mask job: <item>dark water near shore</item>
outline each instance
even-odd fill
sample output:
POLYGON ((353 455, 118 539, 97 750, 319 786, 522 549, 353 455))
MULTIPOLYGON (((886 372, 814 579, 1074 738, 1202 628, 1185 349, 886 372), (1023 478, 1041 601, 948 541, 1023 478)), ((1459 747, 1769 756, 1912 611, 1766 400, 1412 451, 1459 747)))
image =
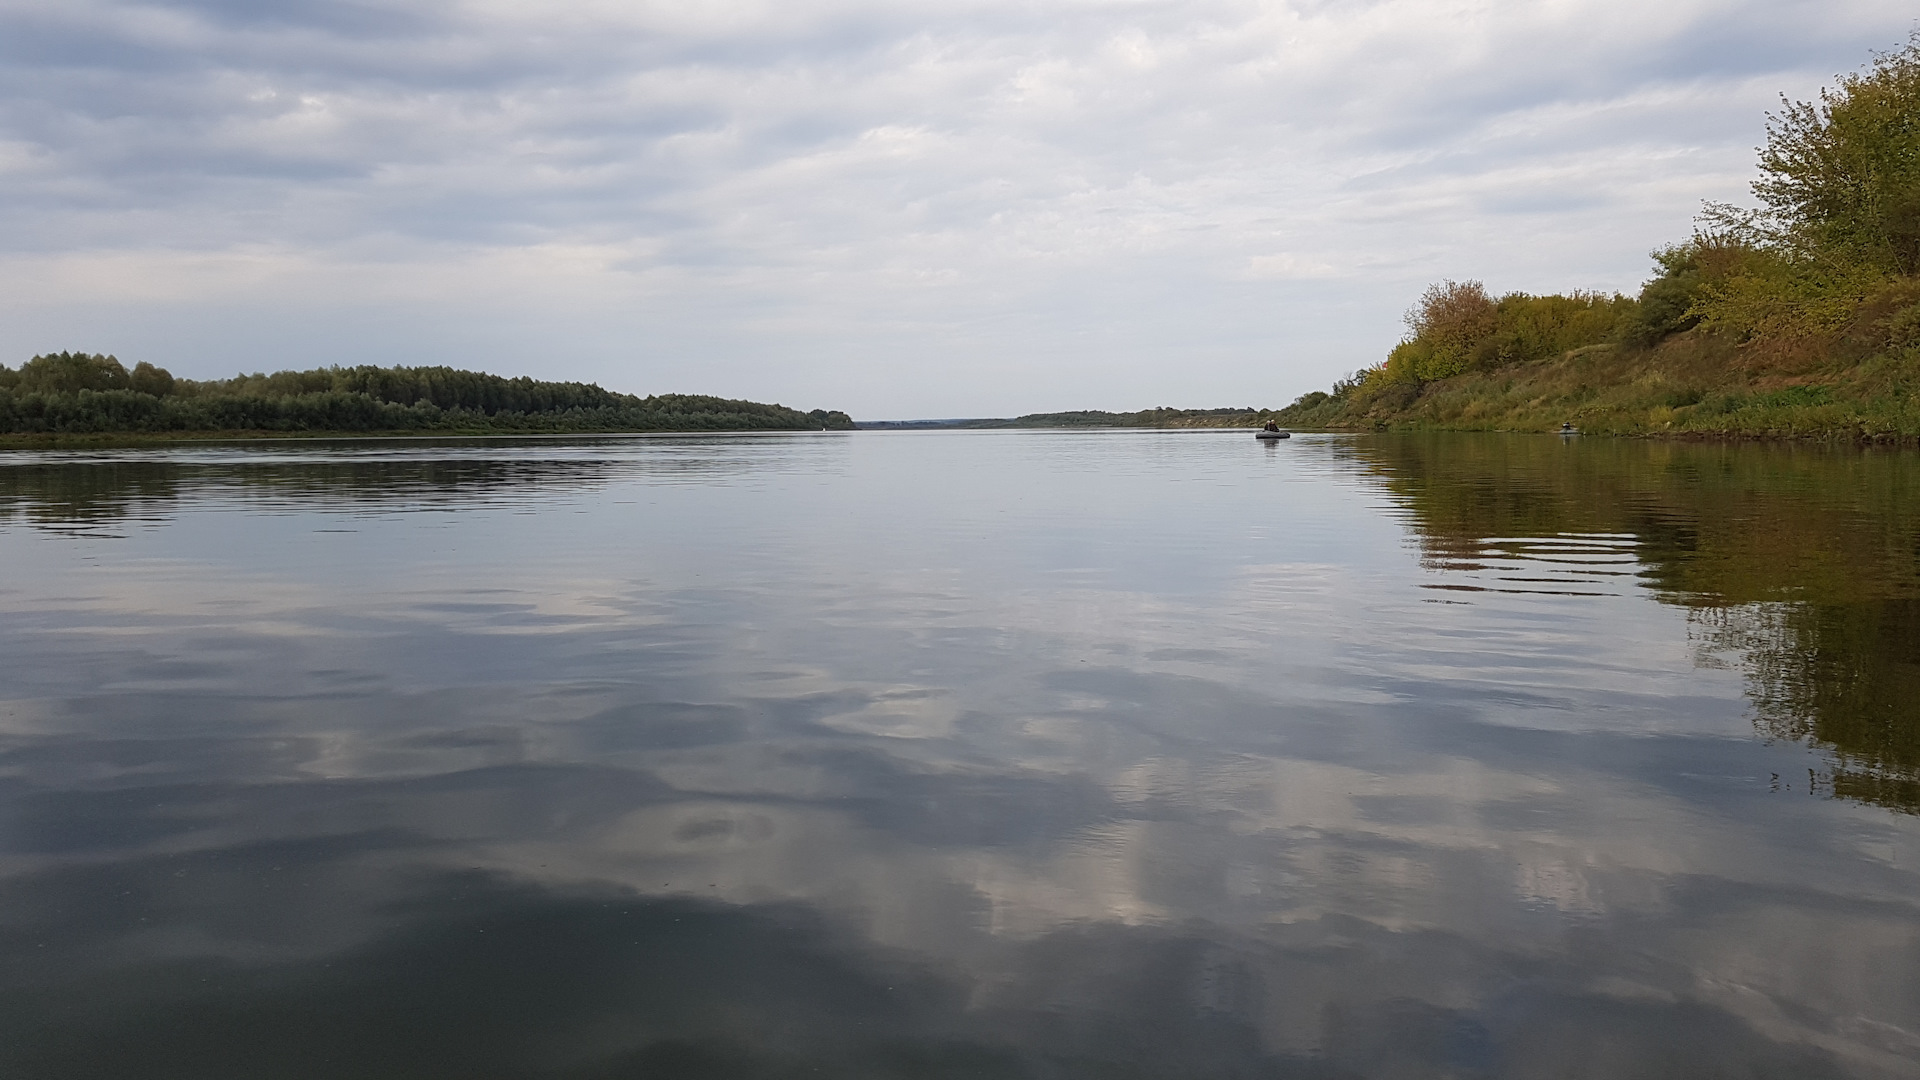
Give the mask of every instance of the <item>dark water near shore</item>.
POLYGON ((1242 433, 932 432, 638 440, 342 443, 0 456, 0 1075, 37 1078, 1320 1077, 1892 1077, 1920 1075, 1920 463, 1912 453, 1512 437, 1304 438, 1264 447, 1242 433))

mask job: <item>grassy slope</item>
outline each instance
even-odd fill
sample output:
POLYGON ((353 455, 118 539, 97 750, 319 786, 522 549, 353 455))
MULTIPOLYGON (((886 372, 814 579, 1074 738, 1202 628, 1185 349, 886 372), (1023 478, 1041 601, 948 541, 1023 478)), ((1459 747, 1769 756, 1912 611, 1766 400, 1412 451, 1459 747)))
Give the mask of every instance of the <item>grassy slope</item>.
POLYGON ((1789 345, 1744 346, 1698 331, 1677 335, 1648 350, 1616 345, 1589 345, 1547 361, 1391 387, 1369 398, 1358 395, 1297 403, 1280 413, 1281 421, 1298 427, 1548 431, 1569 420, 1585 432, 1618 434, 1920 440, 1920 349, 1862 351, 1843 342, 1797 348, 1789 345))

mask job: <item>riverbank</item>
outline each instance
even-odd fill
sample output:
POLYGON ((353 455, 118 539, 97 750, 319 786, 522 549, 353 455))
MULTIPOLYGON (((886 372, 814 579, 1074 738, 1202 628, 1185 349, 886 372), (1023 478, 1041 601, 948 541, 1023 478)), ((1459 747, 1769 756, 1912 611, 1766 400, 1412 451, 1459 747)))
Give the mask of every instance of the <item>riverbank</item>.
POLYGON ((1294 427, 1345 430, 1552 431, 1569 422, 1585 433, 1680 438, 1750 438, 1877 442, 1920 442, 1920 354, 1913 350, 1875 350, 1863 356, 1843 342, 1784 348, 1753 342, 1743 344, 1705 331, 1690 331, 1647 348, 1608 342, 1575 348, 1547 361, 1421 382, 1307 395, 1277 414, 1281 422, 1294 427))
POLYGON ((1477 280, 1433 284, 1407 314, 1408 333, 1382 361, 1321 392, 1305 394, 1280 414, 1286 424, 1352 429, 1552 430, 1567 422, 1591 433, 1920 442, 1920 34, 1919 30, 1905 47, 1876 55, 1865 71, 1843 77, 1814 102, 1788 102, 1770 117, 1752 188, 1758 207, 1707 204, 1691 237, 1653 252, 1658 271, 1634 296, 1588 292, 1490 295, 1477 280))

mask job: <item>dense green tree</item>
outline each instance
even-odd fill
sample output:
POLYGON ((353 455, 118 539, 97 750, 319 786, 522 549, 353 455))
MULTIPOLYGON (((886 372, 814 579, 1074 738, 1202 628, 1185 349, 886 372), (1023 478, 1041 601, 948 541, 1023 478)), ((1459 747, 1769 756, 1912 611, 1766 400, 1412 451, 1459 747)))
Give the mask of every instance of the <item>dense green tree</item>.
POLYGON ((156 367, 145 361, 141 361, 135 365, 129 376, 129 390, 157 397, 166 397, 175 391, 175 378, 165 369, 156 367))
POLYGON ((1866 71, 1841 77, 1837 86, 1822 91, 1817 102, 1782 100, 1782 111, 1769 116, 1767 142, 1760 152, 1760 176, 1751 186, 1762 207, 1753 209, 1711 203, 1702 217, 1699 239, 1744 247, 1751 254, 1737 272, 1702 287, 1691 309, 1707 328, 1745 340, 1805 340, 1838 334, 1920 270, 1920 32, 1906 46, 1877 56, 1866 71))
POLYGON ((1662 273, 1644 283, 1636 309, 1621 321, 1618 337, 1626 344, 1650 346, 1670 335, 1690 329, 1701 322, 1700 302, 1710 289, 1724 286, 1732 277, 1747 272, 1766 256, 1746 239, 1719 233, 1709 233, 1654 251, 1652 257, 1662 273))
POLYGON ((1818 103, 1782 99, 1782 111, 1769 117, 1767 142, 1760 155, 1761 177, 1751 185, 1783 240, 1808 249, 1827 251, 1898 274, 1920 273, 1920 31, 1906 46, 1880 55, 1866 72, 1843 76, 1835 88, 1822 90, 1818 103))
POLYGON ((115 357, 62 352, 36 356, 22 365, 17 386, 19 390, 56 393, 86 390, 98 391, 127 389, 130 381, 130 375, 115 357))

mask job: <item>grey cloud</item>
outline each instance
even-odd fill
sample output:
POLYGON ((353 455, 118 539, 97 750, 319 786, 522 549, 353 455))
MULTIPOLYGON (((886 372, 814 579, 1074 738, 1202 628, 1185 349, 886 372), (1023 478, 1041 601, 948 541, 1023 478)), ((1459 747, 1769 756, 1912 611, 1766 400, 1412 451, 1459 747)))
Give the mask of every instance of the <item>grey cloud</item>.
MULTIPOLYGON (((1291 342, 1297 371, 1356 366, 1393 338, 1408 284, 1438 271, 1540 289, 1637 283, 1647 249, 1674 237, 1702 198, 1734 198, 1772 88, 1802 92, 1904 35, 1906 21, 1868 4, 1728 3, 1485 7, 1460 13, 1415 3, 1262 5, 1236 2, 1054 5, 999 3, 586 6, 217 3, 20 4, 0 14, 0 214, 14 275, 57 262, 92 283, 98 259, 271 259, 306 281, 296 294, 240 267, 186 300, 213 319, 242 292, 248 308, 336 310, 340 345, 383 303, 360 286, 368 259, 427 283, 409 333, 439 359, 642 386, 670 349, 776 397, 860 391, 896 401, 975 400, 981 352, 1032 352, 1024 393, 1033 407, 1122 403, 1048 400, 1094 358, 1081 336, 1089 325, 1120 328, 1098 359, 1124 369, 1110 385, 1167 400, 1273 380, 1255 365, 1291 342), (565 327, 583 340, 574 369, 548 371, 536 357, 469 356, 462 308, 476 281, 475 257, 536 262, 549 250, 594 250, 593 298, 564 317, 547 301, 488 311, 503 344, 565 327), (1300 278, 1342 279, 1334 302, 1357 313, 1332 333, 1283 314, 1324 305, 1300 278), (1517 212, 1555 220, 1556 252, 1517 247, 1499 220, 1517 212), (1165 342, 1190 342, 1211 357, 1181 378, 1168 368, 1165 342), (907 347, 929 359, 914 369, 876 375, 873 364, 907 347), (661 343, 635 357, 612 346, 639 325, 661 343), (1269 284, 1228 297, 1222 283, 1245 278, 1269 284)), ((93 310, 89 324, 130 326, 133 341, 96 345, 179 365, 173 316, 94 284, 90 292, 43 284, 0 348, 93 310)), ((272 329, 233 327, 230 351, 272 329)))
POLYGON ((155 9, 193 14, 227 27, 255 30, 310 30, 358 40, 390 38, 415 35, 447 24, 431 16, 431 9, 424 5, 354 3, 335 0, 182 0, 164 2, 150 4, 155 9))

